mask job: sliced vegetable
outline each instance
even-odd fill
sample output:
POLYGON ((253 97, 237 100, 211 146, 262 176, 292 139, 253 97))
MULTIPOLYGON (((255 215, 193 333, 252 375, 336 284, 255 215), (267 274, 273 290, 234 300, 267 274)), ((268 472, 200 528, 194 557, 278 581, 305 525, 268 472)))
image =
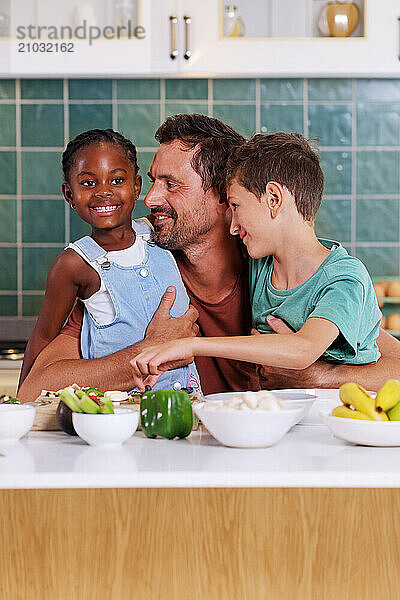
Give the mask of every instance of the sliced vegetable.
POLYGON ((96 388, 92 388, 94 387, 85 389, 86 393, 90 396, 95 395, 96 397, 103 396, 104 396, 104 392, 101 391, 96 388))
POLYGON ((104 396, 99 390, 95 390, 95 388, 88 388, 94 390, 89 396, 88 390, 76 388, 70 386, 61 391, 60 396, 60 400, 74 412, 77 412, 89 414, 113 414, 114 412, 113 405, 111 399, 104 396), (96 391, 100 393, 96 395, 96 391))
POLYGON ((158 436, 170 439, 177 437, 182 438, 186 437, 191 433, 193 422, 193 416, 190 398, 187 392, 171 390, 146 391, 141 398, 140 408, 142 429, 147 437, 154 438, 158 436))
MULTIPOLYGON (((79 400, 79 405, 82 411, 83 412, 89 414, 96 414, 100 412, 100 403, 90 398, 87 393, 83 392, 79 400)), ((78 397, 78 390, 76 394, 78 397)))
POLYGON ((111 399, 106 397, 99 397, 100 403, 100 409, 99 409, 101 414, 113 414, 114 412, 113 404, 111 399))
POLYGON ((84 411, 80 407, 79 400, 78 396, 76 396, 74 388, 71 386, 64 389, 60 394, 60 400, 64 402, 73 412, 77 412, 81 413, 84 411))

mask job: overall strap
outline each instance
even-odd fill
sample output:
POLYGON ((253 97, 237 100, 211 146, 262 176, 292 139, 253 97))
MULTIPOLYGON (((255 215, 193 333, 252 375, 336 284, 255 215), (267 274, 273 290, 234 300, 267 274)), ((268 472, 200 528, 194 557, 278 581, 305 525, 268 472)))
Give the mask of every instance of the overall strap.
POLYGON ((89 236, 86 236, 71 244, 77 246, 86 259, 89 263, 96 262, 100 266, 104 266, 105 268, 109 268, 110 264, 106 257, 107 252, 100 246, 89 236))
POLYGON ((132 223, 132 227, 136 235, 140 236, 149 235, 152 233, 153 229, 149 221, 144 217, 141 217, 143 218, 133 220, 132 223))

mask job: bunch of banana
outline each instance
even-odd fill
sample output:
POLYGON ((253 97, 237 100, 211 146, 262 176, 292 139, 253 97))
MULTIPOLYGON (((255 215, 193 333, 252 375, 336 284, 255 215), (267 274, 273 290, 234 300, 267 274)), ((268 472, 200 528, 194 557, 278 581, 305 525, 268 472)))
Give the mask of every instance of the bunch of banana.
POLYGON ((368 420, 384 421, 393 420, 400 421, 400 381, 396 380, 388 380, 380 389, 377 394, 376 399, 373 399, 363 387, 355 383, 347 383, 341 386, 339 391, 339 395, 343 405, 336 407, 332 412, 332 416, 368 420))

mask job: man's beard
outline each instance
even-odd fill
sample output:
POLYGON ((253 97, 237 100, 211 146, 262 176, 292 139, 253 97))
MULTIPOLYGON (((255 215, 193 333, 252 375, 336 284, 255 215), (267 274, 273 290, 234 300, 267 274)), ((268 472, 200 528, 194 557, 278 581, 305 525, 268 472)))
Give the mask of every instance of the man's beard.
POLYGON ((201 236, 209 232, 212 226, 207 213, 207 208, 204 206, 192 212, 189 211, 178 217, 176 211, 171 208, 163 209, 163 214, 172 218, 174 222, 164 225, 156 225, 150 239, 163 249, 172 250, 183 250, 187 247, 199 243, 201 236))

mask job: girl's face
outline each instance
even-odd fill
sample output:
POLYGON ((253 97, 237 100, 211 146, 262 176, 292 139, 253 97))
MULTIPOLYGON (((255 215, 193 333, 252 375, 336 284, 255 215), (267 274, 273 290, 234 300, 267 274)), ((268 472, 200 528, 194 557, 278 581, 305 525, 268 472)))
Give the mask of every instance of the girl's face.
POLYGON ((78 215, 91 226, 93 230, 102 230, 131 227, 132 212, 141 188, 141 177, 135 174, 133 165, 128 159, 123 149, 115 144, 104 142, 98 142, 84 147, 77 151, 74 157, 73 165, 69 173, 68 182, 63 184, 62 189, 65 199, 74 206, 78 215))

